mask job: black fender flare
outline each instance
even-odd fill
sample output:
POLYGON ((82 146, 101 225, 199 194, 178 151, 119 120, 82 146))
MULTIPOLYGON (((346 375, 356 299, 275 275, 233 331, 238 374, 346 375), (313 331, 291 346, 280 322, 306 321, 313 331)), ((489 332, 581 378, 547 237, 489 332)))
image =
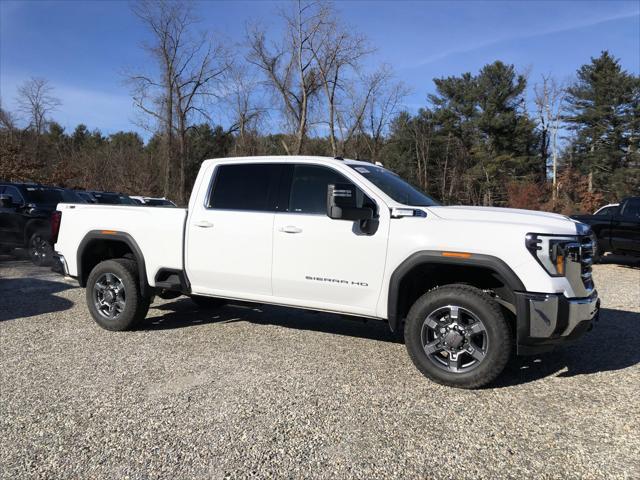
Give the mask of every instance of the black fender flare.
POLYGON ((396 331, 399 323, 402 319, 398 316, 398 304, 400 285, 403 278, 416 266, 426 264, 454 265, 485 268, 492 271, 501 277, 512 291, 516 292, 525 290, 525 286, 520 279, 504 261, 494 256, 479 254, 472 254, 468 258, 444 256, 442 251, 420 251, 413 254, 402 262, 392 273, 389 284, 387 312, 390 329, 396 331))
POLYGON ((80 243, 77 252, 77 263, 78 281, 81 287, 86 287, 88 274, 84 274, 82 266, 82 258, 87 247, 92 241, 97 240, 119 241, 126 244, 135 255, 138 266, 139 278, 141 293, 144 296, 149 296, 152 290, 148 282, 145 264, 144 256, 137 243, 131 235, 125 232, 98 230, 94 230, 87 233, 80 243))

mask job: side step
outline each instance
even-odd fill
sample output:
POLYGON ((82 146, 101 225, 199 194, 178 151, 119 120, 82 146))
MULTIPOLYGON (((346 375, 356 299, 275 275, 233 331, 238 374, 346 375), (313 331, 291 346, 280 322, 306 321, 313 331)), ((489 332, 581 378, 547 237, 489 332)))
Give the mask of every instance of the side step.
POLYGON ((186 294, 190 293, 190 289, 188 285, 184 271, 172 269, 160 269, 155 276, 155 288, 160 290, 175 291, 186 294))

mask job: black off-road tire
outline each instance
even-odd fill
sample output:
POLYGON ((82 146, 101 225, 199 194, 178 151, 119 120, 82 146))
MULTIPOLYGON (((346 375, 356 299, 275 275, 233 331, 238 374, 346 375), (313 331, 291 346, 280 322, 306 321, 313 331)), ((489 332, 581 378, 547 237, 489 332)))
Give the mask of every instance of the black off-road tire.
POLYGON ((48 233, 43 231, 36 231, 29 237, 28 250, 29 257, 34 264, 38 266, 47 266, 51 263, 53 255, 53 246, 51 245, 48 233))
POLYGON ((225 305, 227 302, 223 299, 205 296, 195 295, 191 295, 190 297, 193 302, 197 305, 198 309, 206 310, 219 308, 225 305))
POLYGON ((137 263, 130 259, 120 258, 103 261, 96 265, 89 275, 86 288, 86 299, 88 308, 93 318, 100 327, 112 331, 125 331, 133 328, 146 317, 150 304, 150 299, 142 295, 140 289, 139 276, 137 263), (95 302, 96 283, 105 274, 113 274, 124 284, 125 304, 124 308, 116 318, 108 319, 99 312, 95 302))
POLYGON ((495 380, 504 369, 510 357, 513 347, 512 334, 507 321, 500 307, 491 297, 475 287, 461 284, 454 284, 436 288, 421 296, 412 306, 406 320, 404 332, 407 351, 414 364, 423 375, 440 384, 453 387, 469 389, 478 388, 488 384, 495 380), (485 357, 474 369, 466 372, 445 371, 434 364, 428 357, 423 346, 422 335, 422 328, 426 318, 437 309, 451 305, 456 305, 474 313, 484 324, 489 343, 485 357))

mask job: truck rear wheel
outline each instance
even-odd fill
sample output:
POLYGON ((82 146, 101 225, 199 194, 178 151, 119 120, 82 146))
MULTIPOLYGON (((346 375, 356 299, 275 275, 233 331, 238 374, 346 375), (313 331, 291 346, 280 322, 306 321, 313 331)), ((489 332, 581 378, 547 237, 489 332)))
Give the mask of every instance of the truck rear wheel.
POLYGON ((425 376, 440 384, 461 388, 477 388, 492 382, 503 370, 509 358, 512 347, 511 334, 507 321, 498 304, 490 297, 478 289, 467 285, 455 284, 437 288, 421 296, 410 309, 405 326, 405 342, 409 355, 416 366, 425 376))
POLYGON ((47 266, 51 261, 53 252, 53 248, 49 240, 49 236, 47 232, 39 231, 32 234, 29 239, 28 250, 31 261, 38 266, 47 266))
POLYGON ((86 299, 89 310, 96 323, 105 329, 113 331, 122 331, 131 329, 140 321, 145 318, 149 308, 150 300, 142 296, 140 289, 137 263, 133 260, 121 258, 104 261, 95 266, 88 278, 86 290, 86 299))

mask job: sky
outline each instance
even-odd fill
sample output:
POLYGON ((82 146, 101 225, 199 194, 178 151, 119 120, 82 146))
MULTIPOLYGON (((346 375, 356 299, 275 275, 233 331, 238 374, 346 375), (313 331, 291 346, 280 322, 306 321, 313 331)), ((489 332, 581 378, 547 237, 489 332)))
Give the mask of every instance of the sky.
MULTIPOLYGON (((377 51, 369 60, 371 68, 383 62, 392 65, 397 78, 412 90, 404 105, 412 112, 427 105, 427 95, 434 92, 433 79, 468 72, 475 73, 485 64, 498 60, 515 65, 519 71, 528 73, 530 86, 547 73, 560 80, 570 81, 579 67, 604 50, 609 50, 628 72, 640 74, 640 1, 515 1, 343 1, 334 2, 343 21, 353 30, 365 35, 377 51)), ((43 77, 49 80, 62 104, 52 116, 70 132, 81 122, 106 134, 122 130, 135 130, 148 137, 136 123, 137 116, 124 77, 126 71, 148 70, 153 68, 141 46, 150 36, 132 13, 128 1, 22 1, 0 0, 0 98, 4 109, 16 111, 16 88, 30 77, 43 77)), ((240 52, 247 25, 260 21, 277 38, 282 31, 277 9, 287 6, 287 2, 259 1, 209 1, 196 3, 202 27, 211 30, 233 50, 240 52)), ((218 122, 225 122, 224 113, 218 111, 218 122)), ((528 101, 534 97, 530 87, 528 101)))

